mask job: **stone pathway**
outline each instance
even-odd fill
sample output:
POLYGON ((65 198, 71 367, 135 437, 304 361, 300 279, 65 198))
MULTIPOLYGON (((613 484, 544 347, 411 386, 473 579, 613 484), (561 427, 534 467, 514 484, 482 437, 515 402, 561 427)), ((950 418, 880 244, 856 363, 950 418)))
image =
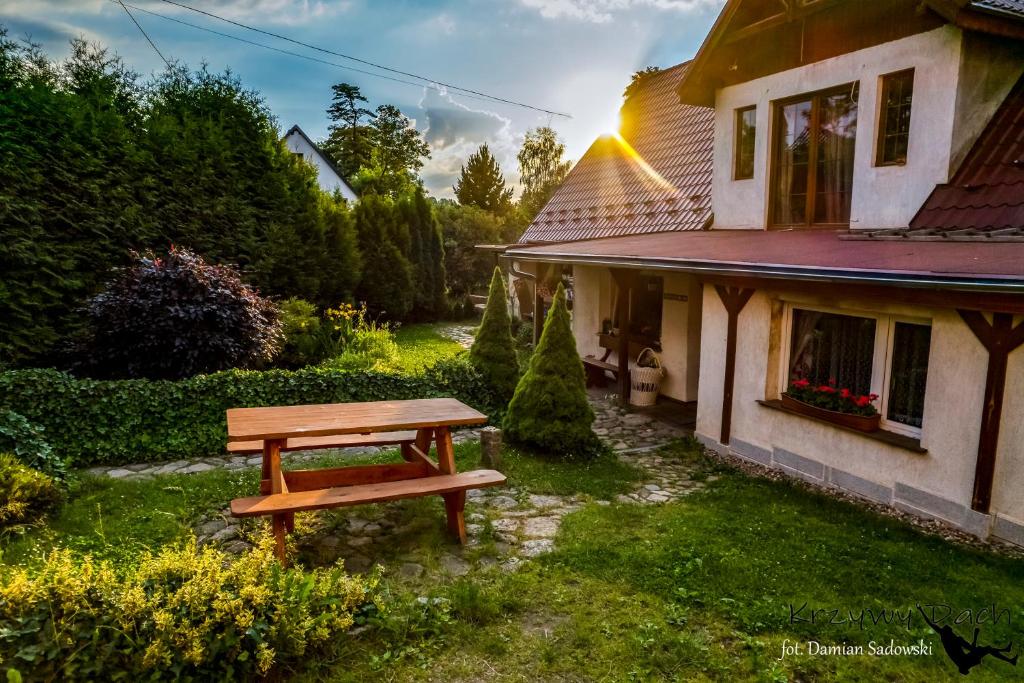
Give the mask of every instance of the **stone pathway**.
POLYGON ((468 349, 472 346, 475 336, 474 331, 476 326, 461 324, 453 324, 437 328, 439 334, 452 340, 460 344, 463 348, 468 349))

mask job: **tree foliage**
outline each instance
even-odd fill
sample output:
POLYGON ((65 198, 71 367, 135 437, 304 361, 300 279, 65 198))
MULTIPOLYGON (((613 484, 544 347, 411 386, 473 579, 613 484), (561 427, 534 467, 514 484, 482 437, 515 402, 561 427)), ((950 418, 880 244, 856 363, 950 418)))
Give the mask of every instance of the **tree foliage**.
POLYGON ((649 66, 632 74, 630 82, 623 91, 623 99, 628 100, 635 94, 644 83, 650 77, 661 72, 660 67, 654 66, 649 66))
POLYGON ((90 330, 87 352, 90 374, 113 378, 177 379, 233 368, 247 368, 269 361, 280 348, 280 323, 277 307, 242 282, 237 272, 230 267, 210 265, 194 253, 178 247, 160 259, 151 254, 141 256, 100 294, 91 301, 88 310, 90 330))
POLYGON ((356 292, 357 299, 365 303, 372 315, 398 319, 405 317, 412 309, 414 303, 413 280, 413 267, 406 255, 409 251, 408 229, 398 220, 393 200, 387 197, 371 193, 363 196, 353 212, 362 256, 364 273, 356 292))
POLYGON ((555 131, 549 127, 540 127, 526 133, 523 144, 517 156, 523 190, 520 200, 520 205, 527 217, 527 221, 532 221, 565 178, 571 168, 571 161, 564 160, 565 146, 559 140, 555 131))
POLYGON ((587 399, 584 370, 574 339, 563 285, 559 284, 552 306, 546 318, 542 334, 527 370, 519 382, 503 422, 503 429, 509 441, 523 445, 554 457, 571 459, 592 457, 600 452, 600 443, 592 428, 594 413, 587 399))
POLYGON ((71 56, 61 64, 48 61, 36 48, 9 41, 0 27, 0 272, 0 363, 53 362, 59 343, 82 329, 81 305, 100 291, 115 269, 129 264, 132 251, 163 250, 170 244, 187 247, 218 263, 233 263, 267 295, 298 295, 324 306, 352 295, 360 273, 355 234, 341 202, 320 192, 313 169, 294 158, 280 141, 275 122, 259 95, 243 88, 235 76, 175 66, 145 84, 108 51, 80 40, 73 41, 71 56))
POLYGON ((492 213, 474 206, 461 206, 449 200, 436 201, 437 214, 442 229, 449 296, 453 301, 461 301, 470 293, 483 291, 488 285, 494 263, 493 254, 477 249, 476 245, 483 244, 506 243, 515 241, 522 229, 522 224, 516 220, 517 215, 514 211, 504 217, 499 217, 492 213))
POLYGON ((504 215, 509 211, 512 201, 512 189, 506 187, 500 167, 485 143, 469 157, 466 164, 462 166, 460 176, 453 190, 460 204, 477 207, 499 215, 504 215))
POLYGON ((508 300, 505 280, 499 267, 495 267, 493 273, 486 306, 480 327, 470 351, 470 360, 485 378, 497 398, 504 402, 510 401, 514 393, 519 376, 515 344, 510 331, 511 322, 508 309, 508 300))
POLYGON ((421 320, 436 320, 447 312, 445 255, 440 226, 432 206, 426 198, 422 188, 416 188, 412 193, 402 198, 398 205, 400 220, 408 227, 410 247, 408 257, 413 267, 414 283, 413 318, 421 320))

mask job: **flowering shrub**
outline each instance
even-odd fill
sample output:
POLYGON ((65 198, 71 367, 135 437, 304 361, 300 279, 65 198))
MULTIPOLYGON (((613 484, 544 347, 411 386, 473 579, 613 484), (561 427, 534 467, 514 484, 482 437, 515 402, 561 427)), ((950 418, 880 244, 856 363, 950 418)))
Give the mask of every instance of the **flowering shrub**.
POLYGON ((0 531, 32 522, 39 517, 60 500, 62 493, 55 481, 46 475, 23 464, 13 455, 6 453, 0 453, 0 531))
POLYGON ((837 388, 835 379, 830 379, 827 384, 814 386, 808 379, 796 379, 790 385, 786 392, 791 398, 820 408, 843 413, 869 417, 874 415, 878 412, 873 403, 878 398, 878 394, 855 394, 846 388, 837 388))
POLYGON ((368 603, 375 580, 350 577, 339 567, 309 571, 282 568, 273 555, 273 540, 267 535, 251 550, 231 562, 224 553, 209 547, 197 550, 194 540, 182 546, 143 556, 138 566, 121 573, 111 564, 86 557, 77 561, 69 551, 54 551, 38 570, 17 569, 0 577, 0 668, 22 669, 36 680, 168 680, 248 680, 296 661, 312 649, 335 639, 353 625, 356 612, 368 603))

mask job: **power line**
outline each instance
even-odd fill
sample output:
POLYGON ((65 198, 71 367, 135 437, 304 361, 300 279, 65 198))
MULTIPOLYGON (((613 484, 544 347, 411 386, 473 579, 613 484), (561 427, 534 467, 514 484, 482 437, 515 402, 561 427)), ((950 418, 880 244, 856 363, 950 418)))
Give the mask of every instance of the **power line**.
POLYGON ((306 48, 370 66, 375 68, 424 81, 437 84, 448 89, 479 96, 487 99, 533 110, 551 115, 572 119, 571 115, 534 106, 521 102, 487 94, 479 91, 461 87, 434 79, 390 67, 307 43, 279 34, 244 24, 189 5, 172 0, 160 0, 164 2, 197 13, 252 31, 299 45, 306 48))
MULTIPOLYGON (((385 75, 295 52, 239 37, 158 13, 120 0, 110 0, 114 4, 123 5, 144 13, 175 23, 254 46, 274 51, 283 54, 375 77, 419 88, 427 88, 442 93, 446 90, 431 83, 421 83, 400 79, 385 75)), ((459 96, 464 98, 487 102, 493 102, 489 99, 460 93, 459 96)))
POLYGON ((171 66, 169 61, 164 56, 151 38, 138 22, 127 6, 121 0, 117 0, 120 5, 125 11, 135 25, 144 36, 151 46, 168 68, 171 66))

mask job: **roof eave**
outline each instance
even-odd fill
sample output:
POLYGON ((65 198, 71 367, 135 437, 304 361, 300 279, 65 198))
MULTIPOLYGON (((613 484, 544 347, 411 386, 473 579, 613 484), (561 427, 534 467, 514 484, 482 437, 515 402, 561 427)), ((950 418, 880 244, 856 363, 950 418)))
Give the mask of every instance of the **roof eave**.
POLYGON ((935 289, 1016 294, 1024 294, 1024 279, 1000 276, 982 277, 963 277, 925 272, 915 272, 825 268, 802 266, 711 261, 686 259, 584 254, 569 252, 534 252, 521 249, 508 249, 501 257, 521 261, 559 263, 681 272, 698 275, 719 275, 846 284, 869 284, 918 289, 935 289))

